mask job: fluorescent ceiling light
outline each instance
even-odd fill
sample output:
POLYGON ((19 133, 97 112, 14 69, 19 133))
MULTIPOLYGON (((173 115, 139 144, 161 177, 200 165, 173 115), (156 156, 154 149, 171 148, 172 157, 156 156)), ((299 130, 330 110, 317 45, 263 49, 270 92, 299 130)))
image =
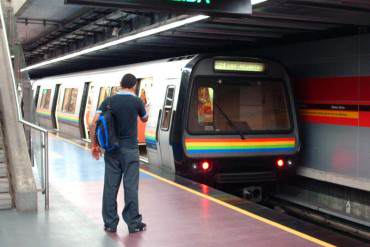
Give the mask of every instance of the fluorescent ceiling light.
POLYGON ((251 0, 251 4, 254 5, 267 1, 268 0, 251 0))
POLYGON ((156 34, 173 29, 179 27, 206 19, 210 17, 206 15, 198 15, 196 16, 190 17, 182 20, 167 24, 151 29, 115 40, 99 45, 89 48, 60 57, 42 62, 34 65, 29 66, 25 68, 21 69, 21 72, 27 71, 44 66, 50 64, 62 61, 82 55, 88 54, 89 53, 107 48, 113 46, 131 41, 156 34))

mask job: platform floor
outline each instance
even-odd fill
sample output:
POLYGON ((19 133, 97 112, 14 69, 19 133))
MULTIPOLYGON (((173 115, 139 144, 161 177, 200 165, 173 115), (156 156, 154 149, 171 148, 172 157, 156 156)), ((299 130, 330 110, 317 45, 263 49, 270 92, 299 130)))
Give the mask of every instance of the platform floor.
MULTIPOLYGON (((121 220, 117 234, 107 234, 102 230, 101 207, 101 198, 103 185, 104 167, 103 160, 95 161, 91 158, 88 150, 57 138, 52 137, 50 141, 51 147, 50 159, 51 173, 51 207, 49 213, 42 210, 43 200, 40 195, 40 208, 38 213, 19 214, 14 210, 0 211, 0 247, 27 246, 35 247, 72 246, 127 246, 131 247, 152 246, 168 247, 227 246, 275 246, 369 246, 368 244, 293 218, 194 182, 159 171, 143 167, 140 179, 140 208, 144 220, 148 225, 148 231, 129 235, 126 227, 121 220)), ((120 212, 123 207, 123 194, 120 190, 118 201, 120 212)))

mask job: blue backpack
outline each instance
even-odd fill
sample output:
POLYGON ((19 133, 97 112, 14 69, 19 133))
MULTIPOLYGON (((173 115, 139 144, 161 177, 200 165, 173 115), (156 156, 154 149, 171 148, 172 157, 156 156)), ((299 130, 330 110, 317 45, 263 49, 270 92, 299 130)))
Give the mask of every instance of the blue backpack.
POLYGON ((119 147, 119 140, 116 134, 116 129, 114 125, 114 118, 111 107, 111 97, 109 100, 109 104, 105 110, 99 117, 96 127, 96 137, 98 145, 107 152, 112 152, 118 149, 119 147))

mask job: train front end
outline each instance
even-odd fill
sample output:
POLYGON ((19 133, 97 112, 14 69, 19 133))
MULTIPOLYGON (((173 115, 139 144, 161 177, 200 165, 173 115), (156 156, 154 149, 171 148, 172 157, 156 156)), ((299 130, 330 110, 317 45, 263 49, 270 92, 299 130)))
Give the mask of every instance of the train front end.
POLYGON ((284 68, 278 63, 264 59, 225 57, 204 57, 192 62, 184 73, 182 83, 188 85, 182 88, 187 88, 183 106, 181 146, 184 154, 181 161, 177 160, 177 169, 188 172, 194 177, 202 177, 220 184, 231 183, 255 183, 275 181, 285 175, 294 173, 297 155, 300 147, 300 143, 297 119, 294 100, 289 78, 284 68))

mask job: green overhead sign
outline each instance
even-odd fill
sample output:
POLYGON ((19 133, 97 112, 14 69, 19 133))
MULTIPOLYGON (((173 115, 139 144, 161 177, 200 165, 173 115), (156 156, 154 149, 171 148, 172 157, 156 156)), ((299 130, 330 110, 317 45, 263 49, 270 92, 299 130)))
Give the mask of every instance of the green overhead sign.
POLYGON ((250 15, 252 12, 251 0, 65 0, 65 4, 74 4, 95 6, 116 7, 129 10, 148 11, 161 11, 175 13, 206 14, 209 15, 216 15, 220 16, 225 15, 250 15))

